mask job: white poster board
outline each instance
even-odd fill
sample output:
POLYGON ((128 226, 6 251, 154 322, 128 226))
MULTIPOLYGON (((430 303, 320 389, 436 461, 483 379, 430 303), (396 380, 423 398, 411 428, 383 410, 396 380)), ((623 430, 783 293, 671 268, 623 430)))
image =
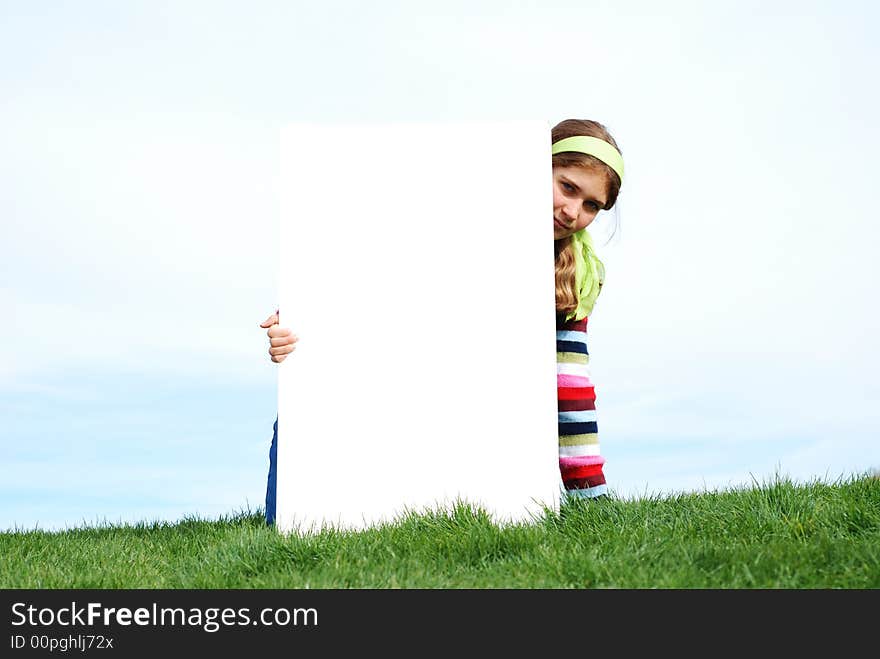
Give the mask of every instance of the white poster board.
POLYGON ((301 337, 296 350, 278 367, 277 529, 305 533, 327 526, 350 530, 393 521, 408 511, 447 509, 460 500, 488 511, 498 523, 529 521, 545 507, 558 507, 560 479, 558 470, 550 125, 543 121, 367 124, 294 124, 284 127, 281 146, 280 323, 301 337))

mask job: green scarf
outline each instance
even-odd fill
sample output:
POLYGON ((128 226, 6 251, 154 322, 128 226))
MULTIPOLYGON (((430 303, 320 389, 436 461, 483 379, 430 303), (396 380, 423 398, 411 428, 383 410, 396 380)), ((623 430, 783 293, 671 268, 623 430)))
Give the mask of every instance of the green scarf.
POLYGON ((580 320, 587 316, 591 313, 605 279, 605 271, 604 266, 595 253, 590 235, 585 228, 571 235, 573 250, 576 264, 575 283, 578 293, 578 305, 576 309, 567 315, 566 320, 580 320))

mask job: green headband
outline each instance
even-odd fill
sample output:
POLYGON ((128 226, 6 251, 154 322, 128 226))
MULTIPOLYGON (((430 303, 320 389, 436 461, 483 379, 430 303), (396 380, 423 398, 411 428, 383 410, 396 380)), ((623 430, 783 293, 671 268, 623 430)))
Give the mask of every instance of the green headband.
POLYGON ((624 171, 623 158, 619 151, 610 143, 598 138, 590 136, 572 136, 553 143, 552 150, 553 155, 563 152, 578 152, 593 156, 609 166, 619 175, 622 184, 624 171))

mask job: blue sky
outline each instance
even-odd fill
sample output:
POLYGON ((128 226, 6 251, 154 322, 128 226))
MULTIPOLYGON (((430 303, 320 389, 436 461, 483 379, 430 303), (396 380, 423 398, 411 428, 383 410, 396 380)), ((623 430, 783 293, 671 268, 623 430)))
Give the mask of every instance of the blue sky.
POLYGON ((800 480, 833 478, 880 467, 878 371, 875 246, 880 235, 873 212, 880 101, 873 80, 880 54, 872 32, 879 12, 871 3, 749 2, 447 2, 189 2, 0 2, 0 303, 0 528, 215 516, 262 504, 277 380, 260 323, 274 308, 277 296, 278 151, 280 126, 293 121, 437 121, 585 117, 603 121, 621 144, 628 176, 619 201, 620 232, 605 245, 609 217, 593 227, 609 276, 591 321, 592 363, 608 482, 621 494, 668 492, 745 484, 781 473, 800 480))

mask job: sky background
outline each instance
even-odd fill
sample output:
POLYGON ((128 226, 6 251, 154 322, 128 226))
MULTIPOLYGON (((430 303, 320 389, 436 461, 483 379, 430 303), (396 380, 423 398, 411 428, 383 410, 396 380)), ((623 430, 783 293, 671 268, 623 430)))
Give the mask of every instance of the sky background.
MULTIPOLYGON (((293 121, 428 121, 593 118, 608 126, 623 151, 628 175, 618 203, 619 231, 606 243, 613 217, 597 219, 593 234, 607 270, 607 282, 591 318, 591 359, 607 479, 619 496, 639 496, 749 485, 779 476, 829 482, 880 467, 880 404, 876 254, 875 155, 880 148, 877 27, 880 9, 870 2, 249 2, 0 2, 0 421, 0 529, 215 517, 262 506, 276 403, 277 367, 267 358, 268 338, 258 325, 275 307, 278 292, 279 130, 293 121)), ((340 198, 333 209, 340 229, 357 219, 355 200, 340 198)))

